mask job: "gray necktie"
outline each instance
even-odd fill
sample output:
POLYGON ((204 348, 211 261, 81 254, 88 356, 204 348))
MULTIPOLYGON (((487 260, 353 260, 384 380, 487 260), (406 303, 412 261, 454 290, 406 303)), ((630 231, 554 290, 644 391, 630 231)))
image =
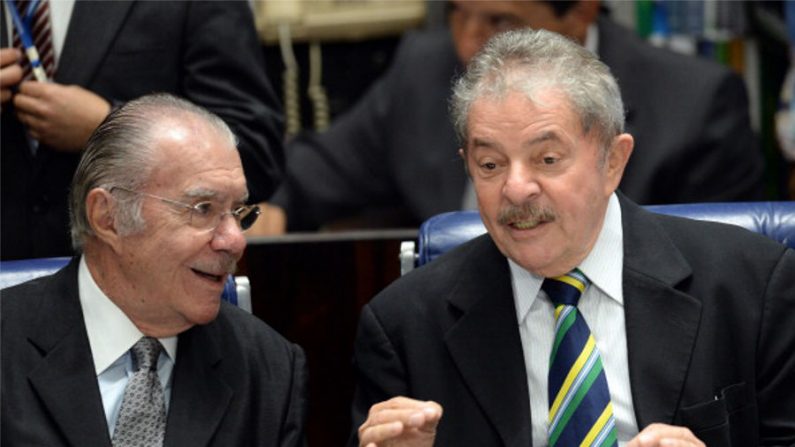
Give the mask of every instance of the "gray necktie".
POLYGON ((164 395, 156 370, 158 357, 163 348, 157 339, 150 337, 142 337, 132 348, 132 354, 137 364, 138 369, 133 375, 126 386, 117 423, 113 435, 113 447, 139 447, 162 446, 165 432, 166 418, 164 395))

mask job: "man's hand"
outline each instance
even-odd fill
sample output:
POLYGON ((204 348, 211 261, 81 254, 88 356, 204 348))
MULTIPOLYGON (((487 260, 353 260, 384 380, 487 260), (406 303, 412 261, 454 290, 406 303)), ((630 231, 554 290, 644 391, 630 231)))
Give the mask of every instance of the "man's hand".
POLYGON ((705 444, 695 437, 695 436, 688 428, 656 423, 648 426, 644 429, 625 446, 628 447, 705 447, 705 444))
POLYGON ((367 420, 358 428, 360 447, 430 447, 434 444, 436 428, 442 416, 442 407, 437 403, 430 401, 420 401, 403 397, 397 397, 373 405, 370 409, 367 420))
POLYGON ((0 104, 5 104, 12 96, 11 88, 16 85, 21 81, 23 73, 22 69, 18 62, 21 56, 20 52, 14 48, 0 48, 0 104))
POLYGON ((19 120, 25 125, 31 136, 40 142, 61 151, 76 152, 81 150, 94 130, 110 112, 110 104, 103 98, 79 86, 67 86, 51 82, 24 81, 20 85, 19 90, 13 100, 19 120))

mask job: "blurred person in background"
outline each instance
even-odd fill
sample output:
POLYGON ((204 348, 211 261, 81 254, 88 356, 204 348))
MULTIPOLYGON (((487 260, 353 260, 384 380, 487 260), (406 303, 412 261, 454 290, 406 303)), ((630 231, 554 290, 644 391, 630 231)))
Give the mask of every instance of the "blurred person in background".
POLYGON ((281 177, 283 161, 280 106, 266 77, 252 13, 247 1, 42 1, 17 3, 22 21, 26 21, 48 71, 49 82, 34 81, 22 51, 14 47, 16 27, 12 26, 10 2, 3 1, 0 40, 0 83, 2 90, 2 140, 0 147, 2 204, 0 246, 1 259, 11 259, 71 255, 66 195, 86 139, 113 107, 150 92, 169 92, 188 99, 211 110, 225 120, 237 136, 252 202, 268 199, 281 177))
POLYGON ((626 106, 628 132, 635 136, 636 148, 619 189, 640 204, 762 199, 764 160, 751 127, 745 83, 737 74, 714 62, 655 48, 601 13, 598 1, 455 1, 448 1, 448 28, 407 33, 387 73, 374 83, 353 109, 338 117, 327 132, 302 134, 287 145, 287 176, 270 202, 270 217, 258 231, 266 233, 315 229, 357 215, 356 226, 414 226, 440 212, 475 207, 474 195, 456 153, 457 143, 448 118, 448 97, 452 79, 492 35, 508 30, 527 27, 548 29, 568 36, 597 54, 618 80, 626 106))

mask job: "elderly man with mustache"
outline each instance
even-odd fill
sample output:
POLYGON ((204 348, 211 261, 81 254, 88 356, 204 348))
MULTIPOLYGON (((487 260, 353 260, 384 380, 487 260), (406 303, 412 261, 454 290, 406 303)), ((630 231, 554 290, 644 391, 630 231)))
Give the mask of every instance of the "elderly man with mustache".
POLYGON ((633 137, 624 132, 624 109, 617 84, 607 67, 583 47, 548 31, 521 30, 498 35, 472 61, 452 92, 452 118, 462 144, 461 153, 475 188, 480 214, 488 232, 399 279, 363 309, 354 353, 358 383, 352 412, 360 446, 605 446, 711 446, 792 445, 795 440, 795 331, 789 330, 795 323, 795 251, 739 227, 650 214, 616 191, 633 148, 633 137))

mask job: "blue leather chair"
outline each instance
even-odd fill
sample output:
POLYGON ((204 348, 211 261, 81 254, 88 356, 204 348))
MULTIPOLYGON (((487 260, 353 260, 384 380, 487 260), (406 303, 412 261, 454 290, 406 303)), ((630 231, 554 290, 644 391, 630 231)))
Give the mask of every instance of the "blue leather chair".
MULTIPOLYGON (((71 258, 67 257, 54 257, 0 262, 0 290, 32 279, 52 274, 64 267, 71 258)), ((249 281, 247 277, 243 276, 234 277, 230 275, 227 279, 221 298, 247 311, 252 312, 249 281)))
MULTIPOLYGON (((762 202, 708 203, 645 206, 645 208, 653 212, 696 219, 734 224, 766 236, 795 249, 795 202, 762 202)), ((453 247, 487 232, 477 211, 459 211, 440 214, 424 221, 419 230, 416 251, 413 242, 404 242, 401 248, 401 271, 404 275, 410 269, 426 264, 453 247)))

